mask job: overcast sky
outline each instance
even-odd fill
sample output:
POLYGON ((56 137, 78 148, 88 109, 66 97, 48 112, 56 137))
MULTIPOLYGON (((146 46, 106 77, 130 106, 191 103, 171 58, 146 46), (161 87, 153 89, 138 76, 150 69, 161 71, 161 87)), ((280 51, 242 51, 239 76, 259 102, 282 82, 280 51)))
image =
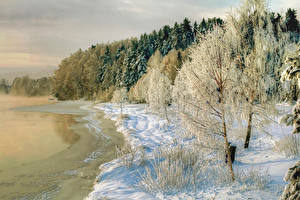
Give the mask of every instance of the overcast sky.
MULTIPOLYGON (((80 48, 85 49, 93 44, 117 40, 139 35, 145 32, 150 33, 153 29, 157 29, 166 24, 173 25, 175 21, 182 21, 184 17, 199 21, 204 17, 225 17, 227 11, 239 5, 239 0, 0 0, 0 67, 53 66, 57 66, 63 58, 80 48)), ((290 7, 300 10, 300 5, 299 0, 269 0, 268 4, 270 9, 277 12, 285 11, 290 7)))

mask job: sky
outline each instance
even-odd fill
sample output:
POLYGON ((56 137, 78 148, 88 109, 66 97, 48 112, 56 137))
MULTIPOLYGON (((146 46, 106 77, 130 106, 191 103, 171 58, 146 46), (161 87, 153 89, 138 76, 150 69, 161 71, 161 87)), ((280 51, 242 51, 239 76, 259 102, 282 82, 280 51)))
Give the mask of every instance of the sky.
MULTIPOLYGON (((37 67, 58 66, 61 60, 80 48, 85 49, 96 43, 110 42, 131 37, 138 36, 143 33, 148 33, 167 24, 172 25, 176 22, 180 22, 186 17, 192 20, 201 21, 203 17, 220 17, 225 18, 227 12, 241 3, 237 0, 0 0, 0 67, 37 67)), ((300 11, 300 4, 299 0, 268 0, 268 6, 272 11, 281 12, 285 12, 290 7, 300 11)))

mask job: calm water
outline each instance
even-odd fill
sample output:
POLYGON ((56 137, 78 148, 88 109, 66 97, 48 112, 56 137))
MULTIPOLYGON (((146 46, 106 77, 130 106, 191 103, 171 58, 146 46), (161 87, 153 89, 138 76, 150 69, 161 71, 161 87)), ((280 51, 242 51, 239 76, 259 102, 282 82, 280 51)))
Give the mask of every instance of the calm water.
POLYGON ((34 161, 43 159, 62 151, 67 148, 70 144, 74 143, 80 138, 77 134, 72 132, 69 128, 74 122, 71 115, 62 115, 45 113, 31 112, 22 112, 11 110, 11 108, 28 105, 48 103, 47 98, 26 98, 22 97, 0 96, 0 170, 2 171, 16 166, 34 161))
POLYGON ((0 96, 0 200, 13 199, 20 199, 24 200, 31 199, 82 199, 91 191, 94 180, 98 172, 98 166, 103 163, 115 158, 115 145, 122 145, 123 141, 122 135, 116 132, 113 122, 103 118, 103 113, 94 113, 94 119, 100 121, 102 132, 107 137, 95 137, 95 133, 91 133, 84 125, 89 122, 82 119, 90 112, 79 111, 79 107, 86 104, 79 102, 71 102, 46 105, 49 104, 47 98, 32 98, 5 96, 0 96), (87 162, 83 161, 92 154, 94 157, 87 162))

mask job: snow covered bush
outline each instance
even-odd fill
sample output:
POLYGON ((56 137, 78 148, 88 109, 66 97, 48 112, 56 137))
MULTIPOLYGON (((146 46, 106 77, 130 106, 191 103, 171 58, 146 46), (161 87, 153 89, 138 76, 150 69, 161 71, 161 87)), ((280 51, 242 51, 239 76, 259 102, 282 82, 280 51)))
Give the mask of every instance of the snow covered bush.
POLYGON ((122 164, 128 168, 132 167, 134 161, 137 153, 137 149, 134 149, 129 143, 125 143, 123 147, 116 146, 117 156, 122 162, 122 164))
POLYGON ((300 136, 298 135, 287 135, 281 139, 277 142, 276 143, 274 148, 278 151, 283 153, 288 157, 295 157, 300 155, 300 136))
POLYGON ((155 193, 159 192, 166 193, 175 193, 189 191, 197 192, 197 190, 212 187, 232 187, 239 191, 245 191, 255 189, 264 189, 269 182, 268 174, 253 169, 236 171, 236 181, 232 182, 229 169, 227 167, 224 161, 215 155, 208 156, 204 153, 199 153, 199 147, 192 145, 188 147, 179 145, 171 148, 160 148, 155 154, 153 159, 149 161, 150 165, 146 165, 144 172, 140 174, 140 181, 139 183, 142 188, 151 193, 155 193))
POLYGON ((265 189, 270 181, 269 175, 267 171, 261 171, 253 169, 249 169, 251 170, 245 170, 237 171, 236 173, 237 181, 236 185, 237 185, 239 190, 254 190, 256 189, 261 190, 265 189))
POLYGON ((140 185, 146 190, 150 192, 176 192, 181 191, 185 189, 191 188, 196 190, 198 182, 199 183, 206 178, 204 177, 200 177, 200 166, 207 162, 200 158, 196 151, 192 149, 188 149, 180 145, 176 147, 172 148, 161 148, 154 154, 154 159, 150 161, 150 166, 146 166, 145 172, 141 174, 140 185))
POLYGON ((123 88, 118 89, 114 91, 113 96, 111 102, 119 103, 120 105, 120 116, 121 118, 125 117, 123 115, 123 105, 127 100, 128 102, 128 95, 127 90, 124 86, 123 88))

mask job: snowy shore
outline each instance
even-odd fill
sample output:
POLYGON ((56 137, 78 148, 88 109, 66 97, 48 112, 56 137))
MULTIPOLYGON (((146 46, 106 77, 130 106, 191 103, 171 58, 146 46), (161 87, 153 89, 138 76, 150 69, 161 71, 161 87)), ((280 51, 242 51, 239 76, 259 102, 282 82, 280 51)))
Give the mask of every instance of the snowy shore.
MULTIPOLYGON (((121 159, 116 159, 100 166, 100 173, 96 179, 94 187, 94 191, 90 193, 86 200, 107 199, 250 199, 278 199, 283 189, 285 184, 283 180, 284 175, 288 168, 292 166, 299 158, 287 158, 281 153, 274 151, 274 144, 280 139, 291 132, 291 127, 287 127, 274 122, 268 126, 267 131, 273 134, 272 136, 256 132, 251 139, 251 144, 249 149, 245 150, 242 147, 243 143, 236 143, 237 149, 236 160, 233 167, 237 170, 242 169, 254 169, 263 173, 267 172, 269 180, 268 185, 261 190, 256 190, 246 189, 242 190, 233 188, 233 186, 213 187, 208 187, 198 188, 196 193, 185 191, 178 193, 151 193, 147 192, 141 188, 139 182, 141 173, 145 167, 133 162, 132 167, 128 168, 122 164, 121 159)), ((142 145, 146 150, 146 157, 151 157, 156 149, 161 146, 167 147, 172 145, 178 136, 175 132, 176 128, 175 125, 170 125, 163 119, 147 111, 146 105, 142 105, 128 104, 124 106, 123 112, 127 117, 121 121, 119 119, 120 110, 118 104, 105 103, 107 104, 96 104, 94 108, 104 111, 106 115, 105 117, 110 119, 116 121, 117 130, 123 133, 127 141, 134 148, 138 148, 142 145)), ((289 110, 289 106, 281 106, 285 109, 289 110)))

